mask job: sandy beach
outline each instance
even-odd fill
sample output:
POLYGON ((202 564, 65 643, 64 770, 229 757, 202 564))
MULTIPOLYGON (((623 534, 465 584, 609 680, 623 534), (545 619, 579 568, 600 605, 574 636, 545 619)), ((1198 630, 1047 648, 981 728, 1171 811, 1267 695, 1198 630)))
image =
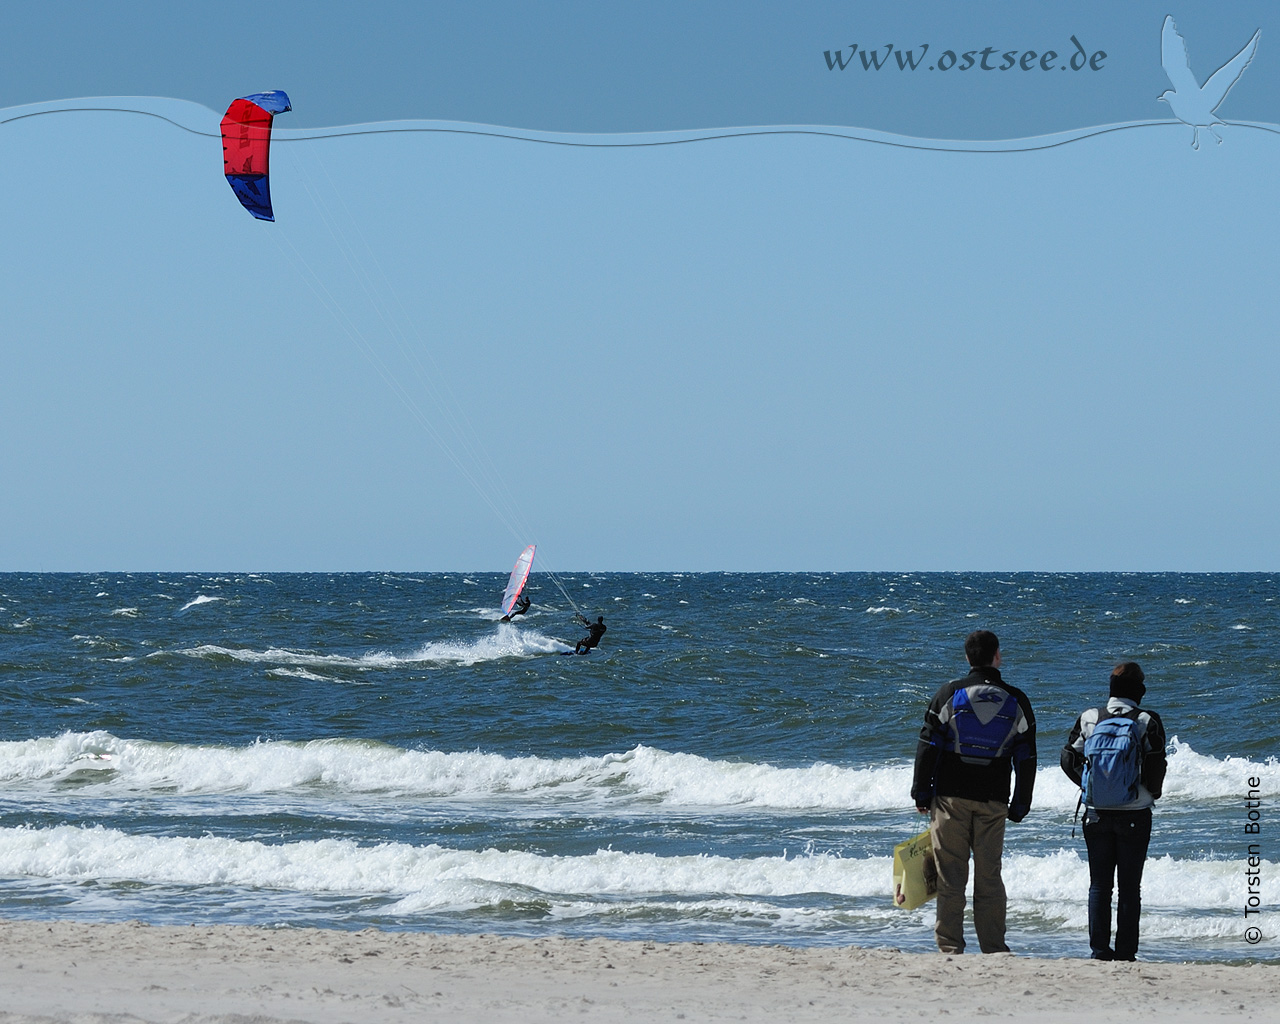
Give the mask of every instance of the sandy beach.
POLYGON ((925 955, 853 948, 827 949, 496 937, 237 927, 162 927, 128 924, 2 922, 0 926, 0 1021, 149 1021, 461 1022, 642 1021, 914 1021, 933 1014, 954 1021, 1013 1016, 1032 1021, 1138 1020, 1189 1021, 1214 1018, 1273 1020, 1280 993, 1280 965, 1106 964, 1074 959, 925 955), (1106 992, 1106 1013, 1087 996, 1106 992))

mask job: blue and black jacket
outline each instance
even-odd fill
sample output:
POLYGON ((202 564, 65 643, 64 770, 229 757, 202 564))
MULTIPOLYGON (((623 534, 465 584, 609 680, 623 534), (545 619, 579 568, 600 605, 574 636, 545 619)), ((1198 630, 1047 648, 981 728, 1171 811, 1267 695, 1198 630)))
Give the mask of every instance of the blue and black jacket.
POLYGON ((927 709, 916 752, 912 797, 917 807, 929 807, 934 796, 951 796, 980 801, 998 801, 1010 804, 1009 818, 1020 821, 1031 807, 1037 762, 1035 717, 1028 697, 1020 690, 1004 682, 996 667, 974 667, 968 676, 950 682, 938 690, 927 709), (1015 776, 1011 800, 1011 773, 1015 776))

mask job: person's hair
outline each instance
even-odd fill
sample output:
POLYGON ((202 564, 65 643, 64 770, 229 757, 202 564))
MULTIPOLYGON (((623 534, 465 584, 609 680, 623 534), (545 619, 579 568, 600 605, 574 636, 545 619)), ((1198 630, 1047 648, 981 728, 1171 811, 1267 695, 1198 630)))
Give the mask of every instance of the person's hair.
POLYGON ((1140 666, 1134 662, 1123 662, 1115 666, 1110 677, 1110 696, 1123 698, 1140 702, 1145 693, 1146 689, 1144 684, 1145 676, 1140 666))
POLYGON ((999 641, 996 635, 988 630, 978 630, 973 632, 966 638, 964 647, 967 660, 972 667, 985 667, 991 665, 999 648, 999 641))

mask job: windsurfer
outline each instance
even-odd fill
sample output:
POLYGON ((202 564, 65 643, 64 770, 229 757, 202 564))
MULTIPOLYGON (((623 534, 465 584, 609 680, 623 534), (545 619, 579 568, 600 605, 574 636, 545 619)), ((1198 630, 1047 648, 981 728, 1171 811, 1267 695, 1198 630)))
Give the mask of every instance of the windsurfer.
POLYGON ((505 590, 500 608, 501 614, 501 622, 510 622, 513 616, 523 614, 527 611, 531 603, 529 598, 523 594, 530 574, 536 549, 536 545, 529 545, 519 556, 511 573, 505 590))
POLYGON ((527 595, 521 594, 515 603, 509 614, 502 616, 500 622, 509 622, 516 616, 525 614, 531 605, 531 600, 527 595))

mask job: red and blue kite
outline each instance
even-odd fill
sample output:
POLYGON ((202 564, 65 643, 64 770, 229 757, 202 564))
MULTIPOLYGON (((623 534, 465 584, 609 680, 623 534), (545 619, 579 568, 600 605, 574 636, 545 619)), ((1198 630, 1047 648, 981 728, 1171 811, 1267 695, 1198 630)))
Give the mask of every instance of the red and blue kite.
POLYGON ((243 206, 256 218, 274 222, 268 182, 268 157, 273 115, 291 110, 289 98, 285 92, 276 90, 235 99, 230 105, 221 123, 225 175, 229 184, 243 206))

